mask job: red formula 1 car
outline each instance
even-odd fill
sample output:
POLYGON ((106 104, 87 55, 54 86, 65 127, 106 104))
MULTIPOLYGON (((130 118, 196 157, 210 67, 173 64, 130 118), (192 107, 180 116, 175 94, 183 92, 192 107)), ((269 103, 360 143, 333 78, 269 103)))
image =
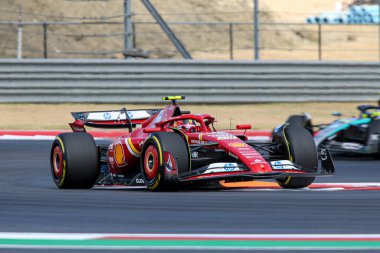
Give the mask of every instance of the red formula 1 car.
POLYGON ((312 136, 303 128, 286 124, 281 125, 274 130, 272 141, 266 143, 251 141, 253 133, 249 125, 238 125, 236 130, 217 131, 214 127, 215 118, 208 114, 192 114, 187 111, 182 111, 176 103, 182 96, 164 97, 163 100, 171 100, 171 104, 164 109, 134 110, 121 109, 112 111, 71 113, 76 120, 70 125, 74 133, 64 133, 57 136, 52 145, 51 154, 51 170, 54 181, 59 188, 90 188, 95 185, 119 184, 131 186, 140 186, 145 185, 152 191, 216 185, 218 181, 233 182, 250 181, 258 179, 275 179, 283 188, 300 188, 309 186, 317 176, 334 174, 334 166, 328 150, 322 146, 317 150, 312 136), (92 136, 86 132, 85 126, 105 128, 125 128, 130 130, 111 143, 96 144, 92 136))

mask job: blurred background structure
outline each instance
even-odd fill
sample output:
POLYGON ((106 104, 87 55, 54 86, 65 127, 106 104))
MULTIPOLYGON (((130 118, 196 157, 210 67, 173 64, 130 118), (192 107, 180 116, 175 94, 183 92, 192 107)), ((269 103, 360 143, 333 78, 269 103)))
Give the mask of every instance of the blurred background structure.
MULTIPOLYGON (((254 0, 147 0, 34 0, 30 1, 18 0, 3 0, 0 9, 0 58, 124 58, 128 44, 127 55, 136 55, 152 58, 184 58, 177 46, 170 41, 163 26, 157 20, 145 3, 150 1, 162 20, 166 21, 167 27, 193 59, 216 59, 221 60, 236 59, 243 60, 254 59, 254 0)), ((258 47, 260 59, 267 60, 336 60, 359 61, 380 61, 380 23, 379 0, 356 1, 352 0, 339 1, 331 0, 268 0, 260 2, 258 28, 260 32, 258 47)))

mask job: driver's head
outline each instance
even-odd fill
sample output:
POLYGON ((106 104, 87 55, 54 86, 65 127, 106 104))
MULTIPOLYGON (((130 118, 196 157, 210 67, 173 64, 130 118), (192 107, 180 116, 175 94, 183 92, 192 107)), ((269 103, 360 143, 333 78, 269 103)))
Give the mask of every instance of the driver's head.
POLYGON ((180 120, 176 122, 177 127, 189 125, 191 126, 195 126, 196 125, 194 120, 190 119, 183 119, 185 120, 180 120))
POLYGON ((196 126, 196 124, 194 120, 190 119, 184 119, 186 120, 181 120, 176 122, 176 127, 181 130, 185 130, 185 131, 189 130, 195 126, 196 126))

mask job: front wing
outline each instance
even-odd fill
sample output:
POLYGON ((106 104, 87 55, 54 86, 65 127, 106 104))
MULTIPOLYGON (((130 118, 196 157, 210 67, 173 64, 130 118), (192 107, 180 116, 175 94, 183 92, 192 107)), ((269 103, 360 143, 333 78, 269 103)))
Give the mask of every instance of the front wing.
POLYGON ((372 141, 367 145, 357 143, 349 142, 341 142, 331 141, 326 144, 331 152, 336 153, 354 154, 363 155, 371 155, 380 152, 379 147, 379 140, 375 140, 377 141, 372 141))
POLYGON ((320 145, 318 152, 318 167, 312 172, 309 170, 289 161, 275 161, 271 162, 272 172, 268 173, 255 173, 251 171, 243 164, 226 163, 220 166, 213 166, 213 164, 204 167, 181 175, 179 180, 183 182, 208 180, 213 181, 221 180, 236 181, 248 181, 258 179, 276 179, 290 176, 293 177, 311 177, 330 176, 335 174, 335 167, 331 155, 325 146, 320 145))

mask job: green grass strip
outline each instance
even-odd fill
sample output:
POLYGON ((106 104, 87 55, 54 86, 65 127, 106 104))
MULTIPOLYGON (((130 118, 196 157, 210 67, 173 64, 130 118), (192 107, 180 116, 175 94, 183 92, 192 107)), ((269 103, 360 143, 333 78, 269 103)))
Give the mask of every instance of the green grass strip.
POLYGON ((249 247, 256 248, 320 248, 328 248, 332 249, 337 248, 367 248, 380 249, 380 241, 325 241, 321 240, 315 241, 306 241, 302 240, 296 241, 289 241, 245 240, 143 240, 79 240, 73 240, 27 239, 0 239, 0 245, 29 246, 33 247, 40 246, 58 246, 99 247, 105 247, 109 248, 116 247, 140 247, 153 248, 158 247, 189 248, 195 247, 214 248, 212 247, 221 248, 225 247, 228 248, 245 248, 249 247))

